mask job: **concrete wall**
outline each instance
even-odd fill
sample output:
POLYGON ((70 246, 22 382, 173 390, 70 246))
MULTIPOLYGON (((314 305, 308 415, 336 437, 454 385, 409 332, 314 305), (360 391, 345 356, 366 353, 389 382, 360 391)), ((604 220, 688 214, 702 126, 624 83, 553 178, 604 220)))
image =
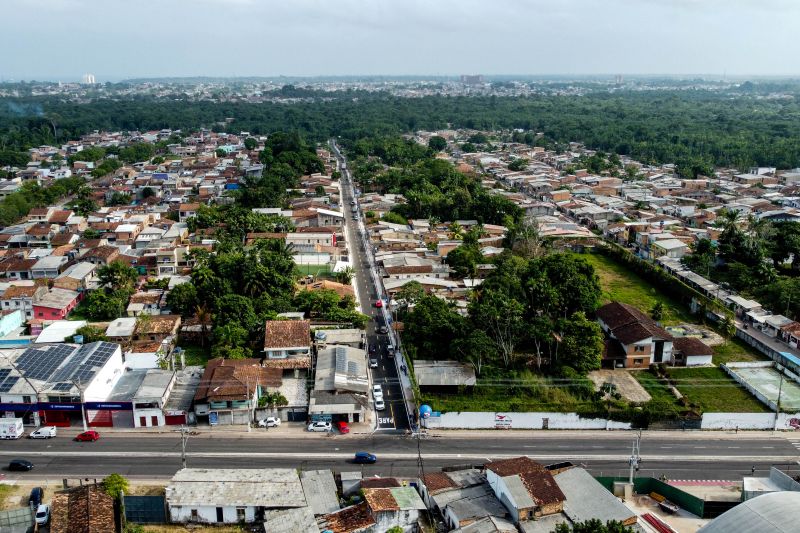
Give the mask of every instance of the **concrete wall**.
POLYGON ((165 420, 163 412, 159 409, 147 408, 149 409, 137 409, 133 410, 133 417, 134 427, 151 427, 164 426, 165 424, 165 420), (152 422, 152 418, 153 416, 157 417, 157 424, 154 426, 152 422), (145 417, 145 423, 143 426, 140 422, 140 417, 145 417))
POLYGON ((610 421, 600 418, 583 418, 574 413, 531 412, 519 413, 470 412, 450 412, 428 418, 424 422, 427 428, 456 429, 494 429, 497 425, 497 414, 510 418, 510 425, 504 424, 510 429, 631 429, 631 424, 627 422, 610 421))
POLYGON ((774 429, 783 430, 795 430, 797 426, 800 426, 800 414, 782 413, 778 414, 776 419, 776 413, 703 413, 701 424, 701 429, 712 430, 735 430, 738 426, 738 429, 763 430, 770 430, 774 429))
MULTIPOLYGON (((228 506, 222 507, 223 511, 223 522, 217 522, 217 517, 216 506, 169 506, 170 518, 172 522, 183 523, 191 522, 208 523, 224 523, 233 524, 238 523, 236 510, 236 506, 228 506), (197 509, 198 520, 192 520, 192 509, 197 509)), ((251 522, 255 520, 255 507, 245 507, 245 522, 251 522)))
POLYGON ((84 395, 85 401, 105 401, 108 395, 124 372, 124 366, 121 349, 118 346, 115 352, 98 372, 90 384, 85 388, 84 395))

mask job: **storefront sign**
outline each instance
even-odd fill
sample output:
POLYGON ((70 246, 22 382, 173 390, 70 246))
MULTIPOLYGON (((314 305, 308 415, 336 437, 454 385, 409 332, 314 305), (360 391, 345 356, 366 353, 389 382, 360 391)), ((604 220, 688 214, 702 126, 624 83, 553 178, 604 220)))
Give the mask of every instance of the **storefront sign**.
POLYGON ((85 402, 86 409, 91 410, 132 410, 132 403, 128 402, 119 402, 115 403, 103 402, 85 402))
POLYGON ((495 429, 512 429, 512 418, 510 414, 495 413, 495 429))

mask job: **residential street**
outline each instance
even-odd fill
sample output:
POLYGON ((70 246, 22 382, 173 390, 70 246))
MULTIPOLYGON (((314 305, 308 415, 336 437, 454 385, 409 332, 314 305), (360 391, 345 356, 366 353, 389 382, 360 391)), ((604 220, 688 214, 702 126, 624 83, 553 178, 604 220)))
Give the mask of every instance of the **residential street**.
MULTIPOLYGON (((342 208, 344 212, 349 249, 352 255, 350 259, 355 273, 355 282, 362 312, 370 317, 366 329, 369 358, 378 358, 378 368, 370 369, 372 382, 381 385, 384 393, 385 410, 376 412, 378 422, 377 429, 387 431, 406 431, 409 427, 408 417, 397 369, 394 358, 388 354, 387 347, 390 339, 387 335, 378 333, 378 328, 385 325, 382 311, 375 307, 375 303, 381 296, 376 289, 371 273, 371 264, 367 254, 372 252, 364 249, 365 237, 362 231, 363 227, 351 212, 351 203, 354 199, 354 188, 349 171, 343 167, 342 172, 342 208)), ((344 163, 344 157, 336 150, 340 163, 344 163)), ((359 216, 363 215, 359 209, 359 216)))
MULTIPOLYGON (((357 468, 369 475, 391 475, 414 476, 417 472, 417 439, 377 433, 371 436, 327 436, 320 434, 289 437, 276 433, 241 433, 218 432, 190 436, 187 448, 188 466, 244 468, 282 467, 349 469, 357 468), (378 464, 369 466, 354 466, 349 461, 355 451, 368 451, 378 455, 378 464)), ((115 472, 134 478, 168 478, 181 467, 180 436, 162 434, 149 436, 109 432, 95 443, 75 443, 66 435, 47 441, 16 440, 4 442, 0 448, 1 462, 16 458, 27 458, 37 466, 29 473, 3 472, 5 479, 46 479, 55 481, 65 477, 100 477, 115 472)), ((473 438, 460 432, 452 436, 430 437, 419 442, 425 469, 437 470, 444 466, 460 464, 481 464, 495 459, 526 455, 547 464, 565 461, 584 464, 595 475, 627 475, 633 432, 551 432, 532 437, 527 434, 504 433, 493 436, 478 432, 473 438)), ((739 479, 755 466, 757 472, 766 472, 771 464, 797 464, 799 442, 768 434, 646 433, 642 437, 640 475, 655 476, 665 475, 672 479, 739 479)))

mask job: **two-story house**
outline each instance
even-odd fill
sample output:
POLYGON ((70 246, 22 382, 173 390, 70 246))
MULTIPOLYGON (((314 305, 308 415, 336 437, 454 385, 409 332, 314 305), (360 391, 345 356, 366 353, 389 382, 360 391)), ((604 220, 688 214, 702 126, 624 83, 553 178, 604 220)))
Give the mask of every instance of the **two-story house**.
POLYGON ((68 257, 51 255, 39 259, 31 268, 31 274, 33 279, 39 279, 43 278, 52 279, 56 278, 64 269, 69 260, 68 257))
POLYGON ((22 286, 12 285, 0 296, 0 305, 3 311, 10 310, 20 310, 23 314, 26 320, 33 318, 33 307, 35 302, 48 292, 46 287, 39 285, 22 286))
POLYGON ((607 337, 606 347, 603 359, 604 363, 614 367, 637 368, 646 368, 652 363, 673 362, 673 336, 657 324, 649 317, 633 306, 618 302, 612 302, 599 308, 596 312, 597 320, 607 337))

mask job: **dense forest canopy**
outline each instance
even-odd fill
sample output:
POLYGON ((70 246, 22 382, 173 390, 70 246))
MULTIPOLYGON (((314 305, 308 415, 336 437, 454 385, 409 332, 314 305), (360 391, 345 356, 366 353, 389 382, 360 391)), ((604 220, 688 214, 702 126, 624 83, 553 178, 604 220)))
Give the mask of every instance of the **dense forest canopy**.
POLYGON ((557 148, 570 141, 583 142, 593 148, 632 156, 646 162, 663 163, 691 159, 740 168, 758 165, 792 168, 800 166, 800 107, 795 97, 770 98, 745 91, 736 94, 699 90, 688 91, 653 90, 641 91, 598 92, 582 96, 543 95, 532 97, 461 97, 433 96, 411 99, 381 94, 343 93, 324 101, 318 99, 290 104, 172 100, 138 97, 127 99, 98 99, 85 104, 67 103, 55 98, 7 98, 0 100, 0 164, 19 163, 21 152, 31 146, 54 142, 54 132, 62 142, 96 129, 112 130, 193 129, 201 126, 262 134, 277 131, 300 131, 313 140, 321 140, 334 135, 351 140, 378 135, 390 135, 419 129, 432 130, 449 127, 484 129, 516 128, 545 134, 535 142, 557 148), (227 117, 235 120, 228 125, 224 121, 227 117))

